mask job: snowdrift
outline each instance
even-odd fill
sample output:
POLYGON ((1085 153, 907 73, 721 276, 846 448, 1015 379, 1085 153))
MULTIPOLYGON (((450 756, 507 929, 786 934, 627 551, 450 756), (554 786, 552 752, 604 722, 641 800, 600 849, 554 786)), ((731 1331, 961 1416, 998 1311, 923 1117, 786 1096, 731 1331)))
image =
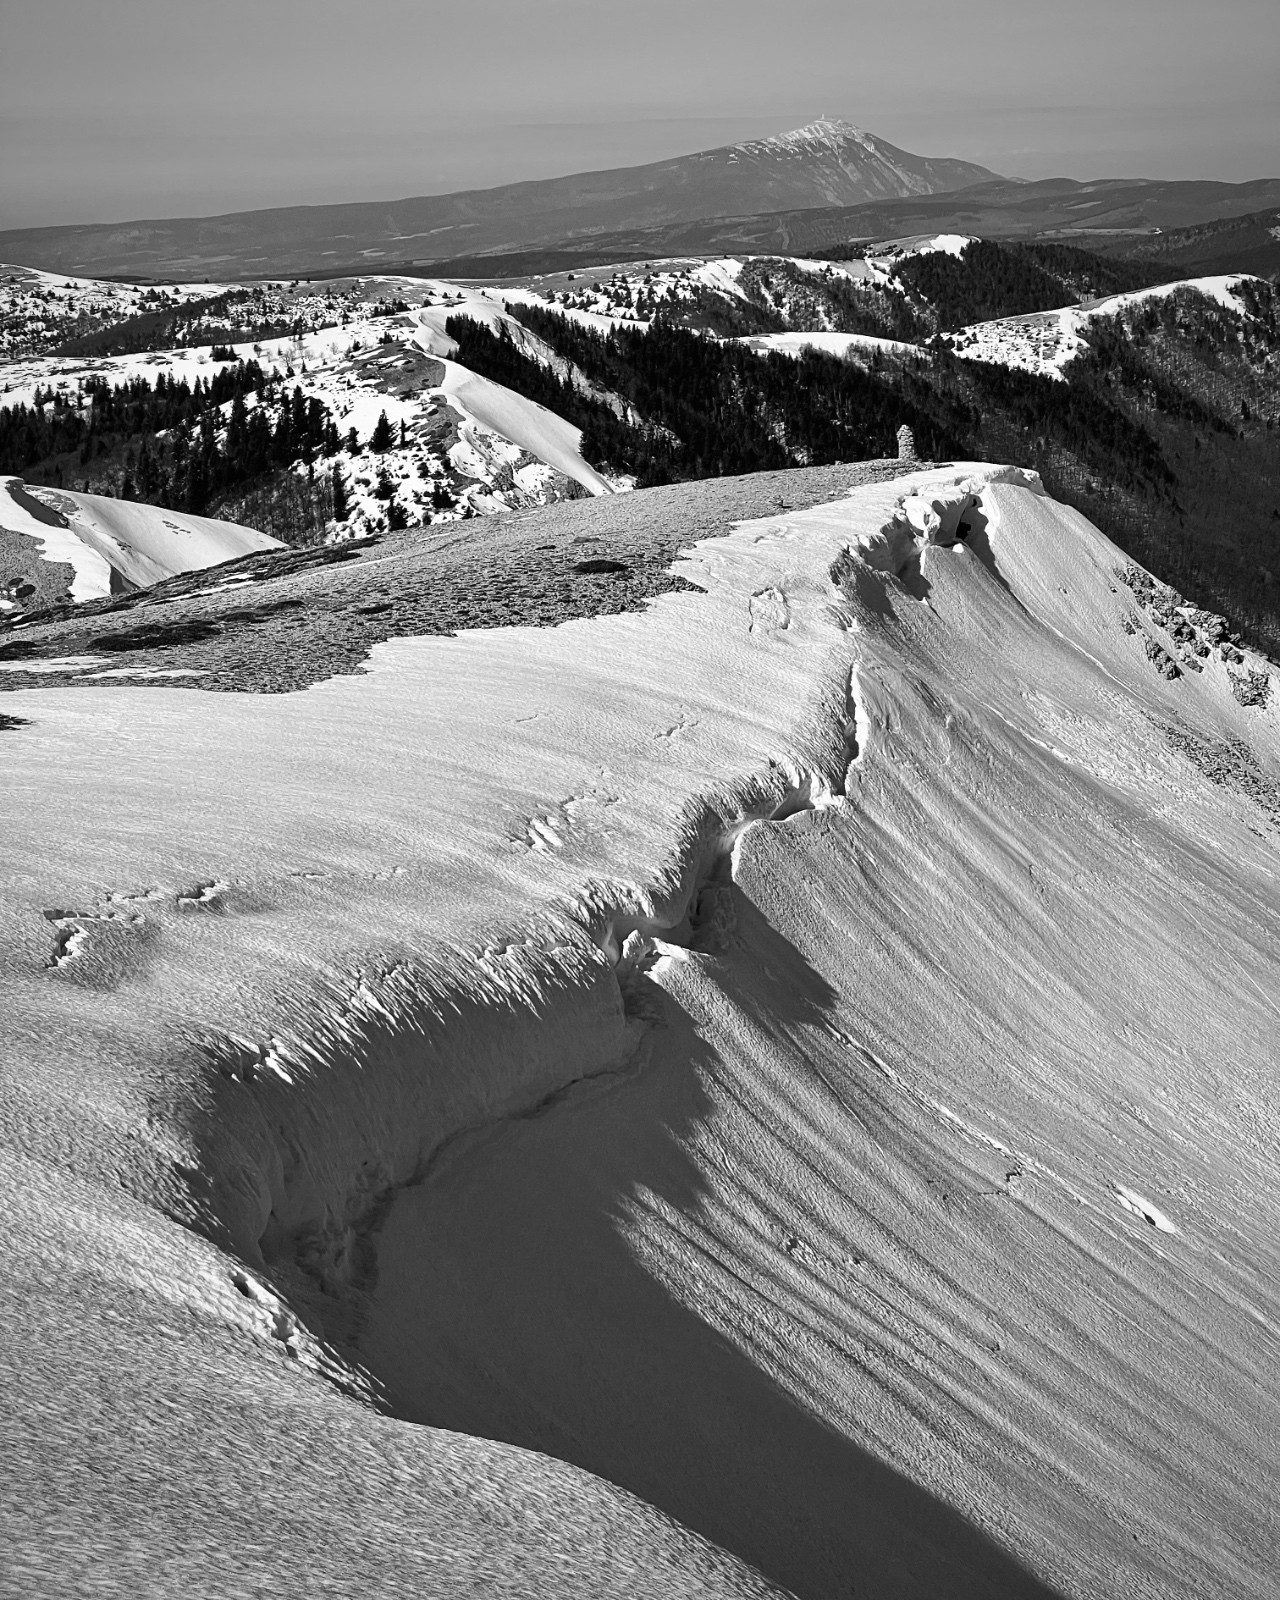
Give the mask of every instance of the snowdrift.
MULTIPOLYGON (((175 574, 215 565, 255 551, 281 547, 278 540, 234 523, 102 496, 27 486, 18 478, 0 478, 0 530, 37 540, 31 557, 71 565, 74 574, 68 591, 75 602, 99 598, 130 588, 146 587, 175 574)), ((10 551, 7 565, 13 565, 16 552, 10 551)))
POLYGON ((972 464, 859 489, 839 503, 747 523, 678 563, 692 585, 633 614, 378 645, 369 672, 276 698, 132 687, 9 693, 0 954, 6 973, 6 1282, 17 1286, 6 1350, 15 1548, 36 1592, 66 1592, 80 1539, 139 1593, 301 1584, 385 1593, 750 1594, 929 1596, 1267 1595, 1273 1578, 1280 1300, 1280 1106, 1275 1091, 1280 719, 1274 670, 1161 588, 1024 472, 972 464), (46 1496, 51 1467, 90 1452, 95 1468, 46 1496))

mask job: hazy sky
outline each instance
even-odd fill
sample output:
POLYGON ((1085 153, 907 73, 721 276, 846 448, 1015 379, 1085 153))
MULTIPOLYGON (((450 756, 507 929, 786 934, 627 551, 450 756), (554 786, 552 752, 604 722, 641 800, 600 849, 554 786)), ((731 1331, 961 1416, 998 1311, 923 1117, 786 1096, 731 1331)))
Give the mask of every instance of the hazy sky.
POLYGON ((918 154, 967 156, 1006 174, 1242 178, 1280 175, 1280 0, 703 0, 0 0, 0 227, 207 213, 269 205, 399 197, 648 160, 792 127, 822 114, 843 116, 918 154))

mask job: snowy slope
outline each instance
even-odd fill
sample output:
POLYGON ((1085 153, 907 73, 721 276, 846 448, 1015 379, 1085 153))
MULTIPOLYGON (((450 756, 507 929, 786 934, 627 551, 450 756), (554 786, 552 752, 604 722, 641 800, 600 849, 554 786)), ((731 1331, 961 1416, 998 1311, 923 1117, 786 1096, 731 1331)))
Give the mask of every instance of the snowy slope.
POLYGON ((1280 1340, 1280 1106, 1275 1091, 1280 692, 1267 663, 1212 653, 1175 678, 1155 668, 1177 645, 1120 551, 1021 471, 963 466, 856 491, 842 503, 745 524, 679 563, 694 585, 630 615, 382 644, 367 672, 284 697, 69 687, 11 693, 0 826, 9 845, 0 926, 13 1089, 6 1093, 6 1281, 23 1285, 4 1350, 20 1561, 65 1574, 66 1527, 93 1527, 95 1556, 145 1589, 177 1504, 184 1547, 220 1553, 183 1580, 188 1593, 333 1584, 340 1593, 760 1593, 759 1580, 584 1474, 620 1484, 802 1596, 1267 1596, 1273 1591, 1280 1340), (96 1469, 45 1502, 48 1465, 81 1439, 90 1395, 96 1469), (390 1417, 352 1403, 356 1360, 385 1387, 390 1417), (114 1484, 150 1485, 150 1522, 114 1484))
POLYGON ((918 351, 919 347, 911 344, 870 335, 824 332, 790 332, 748 336, 734 341, 762 354, 774 352, 797 357, 808 349, 844 358, 859 352, 867 354, 877 350, 902 353, 918 351))
POLYGON ((49 273, 7 262, 0 262, 0 361, 41 354, 70 338, 137 314, 178 305, 216 293, 220 286, 211 284, 145 285, 104 281, 49 273))
MULTIPOLYGON (((74 570, 69 597, 77 602, 99 598, 124 588, 145 587, 175 574, 207 567, 259 550, 278 547, 280 542, 252 529, 227 522, 130 501, 24 485, 19 478, 0 478, 0 531, 36 540, 30 558, 70 565, 74 570)), ((9 540, 4 557, 4 567, 29 565, 9 540)))
POLYGON ((956 356, 1008 366, 1056 378, 1063 378, 1066 365, 1087 347, 1090 323, 1181 291, 1191 291, 1243 316, 1246 310, 1235 290, 1249 275, 1239 274, 1178 281, 1088 302, 1058 310, 1022 315, 968 326, 945 337, 956 356))
MULTIPOLYGON (((707 290, 732 302, 750 299, 742 280, 745 268, 779 266, 811 277, 842 278, 883 290, 894 287, 898 263, 912 256, 941 252, 958 256, 971 240, 966 236, 949 234, 914 236, 868 247, 866 256, 838 261, 782 256, 702 257, 665 258, 638 264, 632 263, 534 280, 540 293, 525 289, 522 298, 553 301, 553 309, 604 331, 617 323, 648 326, 647 309, 688 302, 707 290)), ((518 297, 512 291, 503 286, 486 291, 508 301, 518 297)))
POLYGON ((592 494, 614 493, 613 485, 583 459, 580 450, 581 430, 544 407, 453 362, 445 362, 445 374, 438 391, 459 407, 467 420, 512 443, 586 488, 592 494))
MULTIPOLYGON (((414 521, 546 503, 563 495, 574 482, 591 493, 612 492, 627 482, 609 480, 581 459, 579 430, 518 395, 477 377, 465 386, 475 403, 469 408, 461 398, 463 375, 455 362, 440 368, 413 359, 413 353, 449 358, 457 348, 444 330, 449 317, 461 315, 507 331, 524 352, 587 387, 585 379, 506 312, 499 294, 440 281, 378 276, 329 284, 333 314, 342 320, 296 333, 230 344, 230 357, 215 359, 210 346, 96 357, 34 355, 0 364, 0 405, 32 405, 38 393, 56 392, 72 401, 91 381, 120 386, 136 379, 207 382, 232 359, 254 363, 327 406, 344 441, 354 427, 360 443, 341 460, 351 509, 345 523, 330 527, 334 537, 360 536, 383 526, 387 505, 381 490, 391 482, 403 508, 414 521), (387 452, 371 452, 369 438, 381 413, 406 437, 387 452), (388 316, 385 301, 407 302, 410 309, 388 316), (439 490, 447 490, 448 505, 439 504, 439 490)), ((327 300, 298 288, 289 303, 311 320, 323 316, 327 300)), ((607 328, 617 320, 565 311, 588 326, 607 328)), ((85 305, 95 304, 96 285, 85 283, 85 305)), ((509 298, 528 301, 541 298, 516 289, 509 298)))

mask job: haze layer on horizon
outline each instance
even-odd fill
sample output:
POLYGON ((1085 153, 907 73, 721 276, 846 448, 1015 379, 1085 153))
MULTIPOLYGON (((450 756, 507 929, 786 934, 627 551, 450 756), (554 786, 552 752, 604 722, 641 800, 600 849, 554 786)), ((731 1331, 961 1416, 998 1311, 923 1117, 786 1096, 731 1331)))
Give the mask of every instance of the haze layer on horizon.
POLYGON ((1232 181, 1280 175, 1280 7, 1272 0, 1079 0, 1071 8, 1036 0, 898 0, 894 6, 812 0, 627 0, 367 0, 359 8, 326 0, 0 0, 0 228, 117 220, 435 193, 643 162, 782 131, 823 115, 842 116, 917 154, 960 156, 1014 176, 1217 178, 1232 181))

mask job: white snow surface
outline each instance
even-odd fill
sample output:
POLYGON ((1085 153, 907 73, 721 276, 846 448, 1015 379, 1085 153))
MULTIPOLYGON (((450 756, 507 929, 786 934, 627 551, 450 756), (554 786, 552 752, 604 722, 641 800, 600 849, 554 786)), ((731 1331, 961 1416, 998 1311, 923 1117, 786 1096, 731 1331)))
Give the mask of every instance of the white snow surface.
POLYGON ((581 484, 593 495, 613 493, 613 486, 580 455, 581 430, 546 408, 451 361, 445 361, 445 376, 437 390, 456 404, 468 420, 509 441, 581 484))
POLYGON ((624 616, 382 643, 365 672, 278 697, 165 688, 19 689, 4 704, 27 724, 6 731, 0 957, 5 977, 5 1215, 7 1484, 21 1572, 88 1546, 98 1567, 155 1593, 171 1547, 197 1553, 186 1592, 764 1594, 762 1581, 607 1485, 633 1489, 803 1596, 1270 1597, 1280 1428, 1280 1104, 1276 1091, 1277 828, 1243 790, 1204 778, 1167 729, 1280 776, 1280 691, 1262 709, 1237 705, 1223 662, 1169 684, 1151 670, 1120 551, 1024 472, 969 464, 857 490, 840 503, 752 522, 688 552, 677 569, 696 585, 624 616), (358 1306, 356 1357, 383 1385, 392 1416, 356 1405, 333 1385, 361 1383, 312 1327, 342 1346, 358 1306), (92 1439, 94 1473, 66 1472, 92 1439))
POLYGON ((964 358, 999 364, 1057 378, 1065 378, 1064 368, 1088 346, 1088 329, 1093 322, 1183 290, 1193 291, 1242 316, 1248 313, 1236 290, 1251 274, 1234 274, 1183 280, 1095 300, 1053 311, 1026 314, 967 326, 947 338, 955 354, 964 358))
POLYGON ((786 332, 741 337, 732 342, 740 343, 757 353, 764 354, 774 352, 798 357, 808 349, 845 358, 855 352, 871 353, 876 350, 899 353, 918 351, 920 347, 904 342, 869 335, 832 332, 786 332))
POLYGON ((175 574, 215 565, 255 551, 281 547, 279 540, 231 522, 174 511, 142 503, 23 484, 17 477, 0 478, 0 527, 40 540, 41 559, 72 564, 74 571, 70 597, 77 602, 104 597, 115 588, 149 586, 175 574))
POLYGON ((934 253, 947 253, 959 258, 968 244, 976 242, 976 237, 949 233, 941 233, 932 235, 916 235, 878 242, 873 248, 872 260, 896 261, 910 256, 934 253))

